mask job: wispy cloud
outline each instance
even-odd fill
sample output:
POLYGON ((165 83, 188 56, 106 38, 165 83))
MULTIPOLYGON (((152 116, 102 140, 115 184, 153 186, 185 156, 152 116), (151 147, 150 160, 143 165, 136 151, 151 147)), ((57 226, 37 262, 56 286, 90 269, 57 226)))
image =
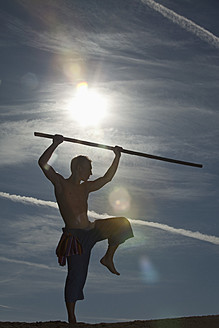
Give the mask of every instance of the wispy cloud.
MULTIPOLYGON (((35 28, 22 20, 23 19, 8 14, 4 11, 0 12, 0 17, 4 23, 6 32, 5 35, 10 34, 12 40, 6 41, 1 45, 8 46, 16 44, 16 38, 18 37, 21 43, 35 48, 47 51, 58 54, 63 53, 64 54, 70 50, 72 55, 76 58, 83 56, 85 57, 89 54, 95 53, 101 55, 105 55, 109 53, 109 52, 99 45, 96 41, 91 38, 87 38, 87 31, 81 31, 79 27, 75 26, 74 25, 74 29, 69 30, 68 25, 61 23, 57 20, 52 23, 49 28, 44 30, 35 28), (56 25, 60 25, 60 29, 56 29, 56 25)), ((48 14, 44 15, 44 20, 39 16, 43 13, 38 11, 36 17, 38 16, 39 20, 39 24, 48 24, 48 14), (41 19, 44 22, 40 22, 41 19)), ((67 20, 68 18, 66 13, 63 19, 67 20)), ((34 16, 35 9, 32 7, 34 16)), ((40 7, 38 6, 36 9, 40 7)), ((52 6, 50 9, 52 10, 52 6)))
POLYGON ((55 208, 59 208, 58 207, 57 203, 50 201, 46 201, 39 199, 36 198, 23 196, 11 194, 3 192, 0 192, 0 197, 9 199, 16 202, 20 202, 26 204, 38 205, 47 206, 55 208))
POLYGON ((3 305, 0 304, 0 308, 9 309, 11 309, 11 307, 3 305))
MULTIPOLYGON (((187 237, 211 243, 217 245, 219 245, 219 237, 210 235, 204 234, 198 231, 194 232, 189 230, 171 227, 171 226, 154 222, 149 221, 137 220, 130 219, 131 224, 146 226, 163 230, 172 233, 181 235, 187 237)), ((1 192, 0 193, 0 197, 2 197, 17 202, 34 205, 48 206, 50 207, 57 208, 57 204, 54 202, 42 200, 31 197, 17 195, 1 192)), ((88 213, 91 218, 95 218, 102 219, 110 216, 111 215, 105 214, 99 214, 93 211, 89 211, 88 213)))
POLYGON ((179 26, 192 33, 201 39, 207 42, 211 45, 217 48, 219 48, 219 38, 212 33, 188 19, 183 16, 178 14, 164 6, 152 0, 142 0, 142 2, 161 14, 165 17, 172 21, 174 23, 179 25, 179 26))
POLYGON ((32 262, 28 261, 19 260, 15 259, 11 259, 6 257, 0 256, 0 261, 4 261, 5 262, 19 264, 23 266, 24 265, 25 265, 38 268, 41 269, 56 270, 60 268, 57 267, 51 267, 51 266, 39 263, 32 262))

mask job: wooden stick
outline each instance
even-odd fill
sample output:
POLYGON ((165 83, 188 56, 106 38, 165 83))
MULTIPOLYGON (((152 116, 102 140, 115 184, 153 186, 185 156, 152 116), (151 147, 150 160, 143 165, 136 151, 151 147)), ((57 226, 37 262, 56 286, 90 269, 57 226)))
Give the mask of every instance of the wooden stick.
MULTIPOLYGON (((149 154, 130 150, 124 149, 123 148, 121 152, 128 154, 137 156, 144 157, 157 160, 164 161, 172 163, 184 165, 201 168, 204 167, 200 164, 190 162, 173 159, 149 154)), ((64 137, 64 141, 85 145, 93 147, 101 148, 109 150, 113 150, 115 148, 112 146, 110 146, 82 140, 66 137, 64 137)), ((38 132, 34 132, 34 136, 52 139, 54 138, 54 135, 38 132)))

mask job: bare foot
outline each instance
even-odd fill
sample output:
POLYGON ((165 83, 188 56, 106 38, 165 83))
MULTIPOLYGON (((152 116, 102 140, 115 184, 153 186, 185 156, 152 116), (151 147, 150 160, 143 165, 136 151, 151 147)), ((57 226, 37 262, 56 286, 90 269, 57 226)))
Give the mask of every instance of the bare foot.
POLYGON ((110 259, 104 256, 100 261, 100 263, 108 268, 110 272, 114 273, 112 274, 120 275, 120 273, 116 270, 113 262, 112 259, 110 259))

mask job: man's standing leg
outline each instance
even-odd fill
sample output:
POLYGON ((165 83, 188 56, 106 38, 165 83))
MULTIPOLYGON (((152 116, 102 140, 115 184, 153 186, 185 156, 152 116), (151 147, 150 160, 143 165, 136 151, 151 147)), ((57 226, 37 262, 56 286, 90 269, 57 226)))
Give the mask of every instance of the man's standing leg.
POLYGON ((66 306, 68 315, 68 322, 71 323, 76 323, 75 308, 75 306, 76 302, 66 302, 66 306))
POLYGON ((84 298, 83 289, 86 281, 87 275, 90 256, 90 252, 88 251, 80 255, 72 255, 67 257, 68 267, 68 272, 66 280, 65 289, 65 300, 68 316, 69 323, 76 323, 75 309, 75 305, 77 300, 83 300, 84 298))

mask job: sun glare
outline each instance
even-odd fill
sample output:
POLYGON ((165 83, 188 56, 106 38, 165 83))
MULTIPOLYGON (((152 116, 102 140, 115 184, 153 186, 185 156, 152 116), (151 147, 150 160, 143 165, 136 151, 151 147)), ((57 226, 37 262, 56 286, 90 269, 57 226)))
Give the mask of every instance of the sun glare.
POLYGON ((95 126, 99 124, 101 120, 105 117, 106 113, 106 101, 103 96, 96 91, 88 88, 88 84, 86 82, 82 82, 77 85, 77 87, 75 95, 71 104, 71 112, 74 120, 76 120, 80 125, 85 126, 95 126))

